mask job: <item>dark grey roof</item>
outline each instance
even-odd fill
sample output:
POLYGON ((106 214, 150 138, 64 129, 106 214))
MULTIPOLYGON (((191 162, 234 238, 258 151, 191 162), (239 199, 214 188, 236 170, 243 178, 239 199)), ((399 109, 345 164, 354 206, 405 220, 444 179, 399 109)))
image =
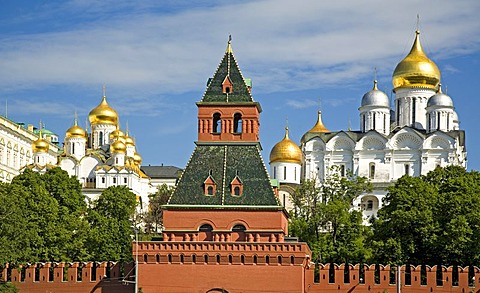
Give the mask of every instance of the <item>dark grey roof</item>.
POLYGON ((141 166, 141 170, 148 176, 153 179, 158 178, 178 178, 180 175, 182 171, 183 170, 179 168, 174 166, 154 166, 148 165, 150 166, 141 166))

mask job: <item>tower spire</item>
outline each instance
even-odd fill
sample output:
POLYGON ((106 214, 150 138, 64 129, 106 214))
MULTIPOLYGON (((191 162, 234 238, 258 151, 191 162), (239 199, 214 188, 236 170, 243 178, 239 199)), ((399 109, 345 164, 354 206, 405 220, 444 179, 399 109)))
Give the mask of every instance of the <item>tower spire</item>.
POLYGON ((232 37, 230 33, 228 40, 227 46, 226 53, 231 54, 229 53, 233 53, 232 46, 231 48, 231 43, 232 37))
POLYGON ((103 98, 104 97, 106 97, 106 84, 104 83, 102 87, 103 98))

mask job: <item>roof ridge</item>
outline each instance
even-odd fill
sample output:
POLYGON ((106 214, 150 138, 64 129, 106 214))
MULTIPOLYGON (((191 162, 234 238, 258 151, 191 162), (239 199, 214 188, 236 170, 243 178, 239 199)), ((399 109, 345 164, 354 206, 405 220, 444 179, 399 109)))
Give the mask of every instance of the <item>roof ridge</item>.
POLYGON ((223 205, 225 201, 225 197, 226 179, 226 175, 227 161, 227 157, 228 147, 226 144, 224 147, 224 156, 223 173, 222 191, 222 200, 221 204, 223 205))
POLYGON ((193 152, 192 152, 190 157, 186 165, 178 179, 177 183, 174 187, 173 191, 171 193, 167 202, 167 205, 170 204, 170 199, 171 201, 172 197, 175 193, 178 187, 178 181, 179 183, 182 179, 184 175, 184 174, 192 160, 194 153, 195 155, 195 149, 196 151, 197 147, 196 145, 193 152))
MULTIPOLYGON (((260 157, 264 170, 265 171, 267 175, 269 180, 271 180, 271 178, 269 172, 268 172, 264 161, 262 156, 261 155, 260 149, 258 148, 258 144, 256 148, 258 154, 260 157)), ((273 185, 270 184, 270 188, 274 195, 274 197, 278 205, 283 206, 279 199, 275 194, 275 189, 274 191, 273 185)))
POLYGON ((205 97, 210 85, 213 80, 213 78, 218 72, 220 68, 227 53, 225 53, 225 54, 221 60, 220 61, 214 73, 212 78, 210 78, 206 88, 204 92, 200 101, 203 101, 205 97))
MULTIPOLYGON (((236 66, 237 67, 241 77, 246 87, 248 88, 248 86, 239 65, 238 64, 238 63, 235 57, 232 52, 232 57, 236 66)), ((249 94, 252 99, 252 101, 254 101, 253 96, 249 91, 249 94)))

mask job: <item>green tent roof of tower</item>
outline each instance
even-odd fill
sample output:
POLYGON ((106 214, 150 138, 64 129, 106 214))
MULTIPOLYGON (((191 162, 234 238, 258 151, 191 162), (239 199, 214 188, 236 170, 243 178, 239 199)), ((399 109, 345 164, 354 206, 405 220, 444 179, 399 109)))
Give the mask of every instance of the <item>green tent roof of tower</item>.
POLYGON ((226 103, 250 102, 254 102, 253 98, 249 91, 248 86, 251 86, 251 80, 246 79, 244 78, 234 57, 231 45, 231 40, 230 38, 225 53, 213 77, 209 79, 206 90, 201 101, 202 102, 221 102, 226 103), (223 83, 227 76, 233 85, 233 89, 228 93, 223 93, 223 83))
MULTIPOLYGON (((222 209, 226 208, 239 209, 283 209, 276 196, 272 186, 263 160, 260 153, 260 142, 218 142, 197 142, 193 153, 179 180, 177 185, 166 206, 168 208, 201 208, 222 209), (206 179, 210 176, 215 185, 216 189, 214 194, 210 195, 206 191, 206 179), (236 177, 242 185, 243 190, 240 195, 234 195, 232 183, 236 177)), ((254 101, 247 87, 247 82, 243 77, 232 52, 230 39, 226 51, 214 75, 210 80, 202 100, 196 105, 207 104, 216 104, 222 107, 226 104, 253 104, 258 107, 258 103, 254 101), (233 90, 229 93, 223 93, 222 83, 227 79, 233 86, 233 90)))
POLYGON ((223 207, 227 206, 234 207, 281 207, 274 192, 263 161, 261 157, 258 143, 198 143, 173 193, 166 207, 180 205, 193 207, 198 206, 223 207), (204 182, 211 175, 217 185, 215 195, 205 195, 204 182), (237 175, 243 185, 243 193, 238 196, 232 195, 231 183, 237 175))

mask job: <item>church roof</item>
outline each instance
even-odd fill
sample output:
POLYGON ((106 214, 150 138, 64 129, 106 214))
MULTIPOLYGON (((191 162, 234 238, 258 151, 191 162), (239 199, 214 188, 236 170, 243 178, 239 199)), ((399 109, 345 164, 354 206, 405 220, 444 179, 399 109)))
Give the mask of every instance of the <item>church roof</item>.
MULTIPOLYGON (((329 142, 332 138, 336 137, 338 134, 343 133, 349 137, 356 142, 360 141, 364 136, 369 135, 370 132, 376 132, 380 135, 388 139, 392 137, 402 129, 407 129, 416 133, 424 139, 430 136, 435 134, 437 132, 433 132, 429 134, 425 130, 413 128, 414 127, 405 126, 403 127, 397 127, 392 130, 388 136, 373 130, 364 133, 360 131, 341 131, 325 133, 319 133, 321 132, 313 133, 306 133, 302 138, 302 143, 306 143, 316 137, 322 139, 325 143, 329 142)), ((439 131, 455 139, 458 139, 459 145, 465 147, 465 130, 452 130, 447 132, 439 131)))
POLYGON ((272 209, 282 209, 273 190, 263 161, 260 154, 260 147, 258 143, 226 143, 198 143, 168 203, 166 208, 194 208, 198 207, 207 208, 220 208, 259 209, 263 208, 272 209), (243 185, 243 193, 239 196, 232 195, 230 183, 237 175, 243 185), (210 175, 217 184, 215 194, 210 196, 205 194, 204 182, 210 175))
POLYGON ((213 77, 208 80, 207 88, 202 98, 201 102, 213 102, 217 103, 221 102, 226 103, 231 103, 254 102, 253 98, 247 86, 251 85, 251 81, 244 78, 235 59, 231 46, 231 38, 227 44, 227 49, 213 77), (223 83, 228 78, 232 85, 232 90, 228 93, 224 93, 223 88, 223 83))
POLYGON ((152 166, 148 165, 150 166, 141 166, 141 170, 145 173, 151 178, 177 178, 181 172, 183 170, 179 168, 174 166, 152 166))

